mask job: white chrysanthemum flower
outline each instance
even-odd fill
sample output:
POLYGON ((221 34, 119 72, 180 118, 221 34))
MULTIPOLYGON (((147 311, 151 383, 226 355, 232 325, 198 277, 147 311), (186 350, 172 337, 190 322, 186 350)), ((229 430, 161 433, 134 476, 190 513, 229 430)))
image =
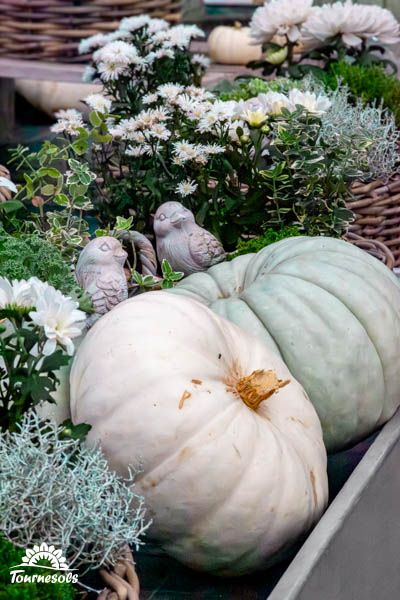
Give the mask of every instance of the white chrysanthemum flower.
POLYGON ((203 149, 204 151, 208 156, 220 154, 225 152, 225 147, 219 144, 214 143, 212 144, 207 144, 203 145, 203 149))
POLYGON ((133 146, 128 146, 128 147, 125 152, 126 155, 129 156, 136 158, 147 154, 148 153, 148 149, 146 144, 141 144, 143 145, 133 146))
POLYGON ((205 35, 201 29, 194 25, 177 25, 172 27, 167 31, 158 33, 155 41, 158 43, 162 43, 165 48, 169 48, 173 47, 181 49, 185 49, 189 48, 192 38, 204 37, 205 35))
POLYGON ((245 109, 240 116, 245 122, 247 122, 250 127, 259 127, 266 122, 268 118, 268 114, 265 109, 258 108, 256 109, 245 109))
POLYGON ((206 56, 202 54, 193 54, 191 58, 193 64, 198 65, 207 70, 211 63, 210 59, 206 56))
POLYGON ((262 44, 271 41, 275 35, 286 35, 291 42, 296 42, 301 36, 301 27, 308 17, 311 11, 313 0, 270 0, 254 12, 250 25, 250 35, 256 44, 262 44))
POLYGON ((178 96, 184 92, 184 86, 177 84, 167 83, 159 86, 156 91, 157 91, 158 96, 170 102, 174 102, 178 96))
POLYGON ((99 48, 106 44, 109 40, 106 34, 98 33, 92 36, 82 39, 79 44, 78 51, 81 54, 85 54, 90 52, 95 49, 99 48))
POLYGON ((119 28, 120 30, 125 31, 132 32, 142 28, 150 23, 151 21, 150 17, 146 15, 138 15, 140 16, 128 17, 124 18, 120 21, 119 28))
POLYGON ((259 94, 258 97, 259 100, 266 109, 270 115, 277 115, 281 114, 283 108, 290 110, 293 110, 293 107, 288 97, 284 93, 274 92, 271 91, 264 94, 259 94))
POLYGON ((48 285, 36 301, 35 310, 30 312, 29 316, 36 325, 43 327, 47 340, 43 348, 43 353, 46 357, 51 354, 56 350, 57 344, 61 345, 71 356, 74 351, 74 345, 72 339, 81 335, 86 316, 84 312, 78 309, 78 303, 67 297, 57 290, 48 285))
POLYGON ((100 113, 108 113, 111 109, 112 104, 111 100, 107 98, 101 94, 91 94, 84 99, 85 103, 91 108, 96 111, 100 113))
POLYGON ((136 64, 140 63, 141 59, 135 46, 125 41, 118 40, 116 41, 110 42, 98 50, 93 55, 93 60, 97 63, 108 63, 124 65, 136 64))
POLYGON ((320 95, 307 91, 302 91, 298 89, 294 88, 289 92, 288 98, 290 103, 295 107, 300 105, 306 109, 310 114, 320 115, 328 111, 331 105, 330 100, 326 96, 320 95))
POLYGON ((155 93, 151 93, 144 95, 142 98, 142 103, 145 105, 156 103, 158 100, 158 95, 155 93))
POLYGON ((164 125, 160 123, 155 123, 148 129, 147 133, 151 136, 164 141, 168 140, 171 136, 172 135, 168 128, 164 125))
POLYGON ((194 161, 199 164, 205 165, 208 159, 207 155, 204 150, 204 146, 200 144, 194 144, 189 142, 183 141, 173 143, 174 164, 182 165, 189 161, 194 161))
POLYGON ((204 114, 199 121, 196 129, 201 133, 210 132, 213 130, 214 126, 224 124, 234 118, 237 107, 237 103, 234 101, 215 101, 204 114))
POLYGON ((187 180, 180 182, 176 187, 176 192, 182 197, 186 197, 191 195, 197 190, 198 186, 198 184, 194 181, 188 180, 187 180))
POLYGON ((150 21, 148 24, 148 34, 151 35, 157 32, 167 30, 170 26, 168 22, 163 19, 157 18, 153 18, 155 19, 150 19, 150 21))
POLYGON ((109 63, 98 63, 97 68, 101 79, 105 82, 114 81, 118 79, 122 75, 127 75, 127 66, 123 64, 117 63, 107 62, 109 63))
POLYGON ((215 95, 211 92, 205 89, 206 88, 199 87, 192 85, 185 87, 185 93, 199 100, 211 100, 215 98, 215 95))
POLYGON ((33 307, 36 297, 32 292, 32 287, 29 281, 23 280, 18 281, 16 280, 11 281, 4 277, 0 277, 0 309, 3 309, 7 307, 12 308, 22 308, 33 307))
POLYGON ((79 133, 79 129, 84 128, 84 125, 82 113, 81 113, 75 109, 67 109, 65 110, 61 110, 55 113, 55 117, 58 119, 56 123, 51 126, 50 130, 55 133, 65 133, 72 136, 77 136, 79 133))
POLYGON ((87 65, 84 70, 82 77, 82 82, 87 83, 92 83, 96 75, 96 68, 95 70, 93 66, 87 65))
POLYGON ((353 4, 350 0, 343 2, 337 2, 313 8, 304 26, 303 40, 306 48, 317 47, 332 39, 340 36, 344 44, 349 47, 359 47, 364 40, 371 39, 389 45, 400 42, 400 28, 398 22, 390 11, 374 5, 353 4))

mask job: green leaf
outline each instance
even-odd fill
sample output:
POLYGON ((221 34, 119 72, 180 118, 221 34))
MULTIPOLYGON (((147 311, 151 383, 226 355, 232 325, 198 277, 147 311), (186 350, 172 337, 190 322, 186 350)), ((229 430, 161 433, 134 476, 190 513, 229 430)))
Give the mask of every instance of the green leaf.
POLYGON ((61 174, 60 171, 54 168, 50 167, 42 167, 38 169, 37 174, 42 177, 48 176, 54 179, 58 179, 61 174))
POLYGON ((166 277, 172 273, 173 271, 171 266, 167 260, 165 259, 162 260, 162 265, 161 265, 163 276, 166 277))
POLYGON ((69 418, 61 423, 61 426, 63 429, 59 437, 70 439, 78 440, 82 442, 86 438, 88 433, 91 429, 91 425, 84 423, 80 423, 75 425, 69 418))
POLYGON ((45 196, 52 196, 55 192, 55 186, 52 184, 45 184, 41 189, 41 194, 45 196))
POLYGON ((19 210, 24 207, 23 203, 17 200, 10 200, 0 204, 0 211, 5 211, 3 212, 7 214, 15 212, 19 210))
POLYGON ((61 350, 57 350, 52 354, 44 358, 40 367, 40 372, 52 372, 57 371, 60 367, 68 365, 71 359, 71 357, 67 355, 61 350))
POLYGON ((64 194, 59 194, 54 197, 54 201, 57 205, 61 206, 65 206, 65 207, 69 205, 69 201, 68 197, 64 194))
POLYGON ((71 147, 75 153, 79 156, 81 156, 85 154, 88 150, 89 145, 88 144, 87 140, 83 139, 79 139, 77 140, 71 144, 71 147))
POLYGON ((95 127, 100 127, 100 126, 102 123, 102 119, 99 114, 95 111, 94 111, 89 114, 89 120, 92 126, 95 127))

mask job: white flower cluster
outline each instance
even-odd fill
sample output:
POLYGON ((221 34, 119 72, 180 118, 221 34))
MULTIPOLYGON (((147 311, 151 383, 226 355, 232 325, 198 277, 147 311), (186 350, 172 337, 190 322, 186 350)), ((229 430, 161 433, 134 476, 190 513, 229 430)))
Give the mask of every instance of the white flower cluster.
POLYGON ((352 47, 358 47, 366 40, 372 40, 386 45, 397 44, 400 40, 400 25, 390 11, 375 5, 353 4, 352 0, 340 1, 313 7, 313 0, 269 0, 261 7, 256 10, 251 21, 251 36, 256 44, 261 44, 269 42, 277 35, 285 35, 290 42, 300 41, 309 49, 323 45, 340 36, 345 46, 352 47))
MULTIPOLYGON (((204 36, 204 32, 195 25, 176 25, 171 27, 164 19, 152 19, 146 15, 121 19, 118 30, 108 34, 97 34, 81 41, 79 51, 84 54, 92 51, 95 69, 86 72, 85 77, 87 81, 93 78, 97 72, 101 80, 105 82, 115 81, 124 76, 132 77, 132 75, 140 77, 156 60, 166 57, 173 59, 177 50, 188 50, 192 39, 204 36)), ((201 55, 195 55, 192 63, 204 69, 208 67, 208 59, 201 55)))
POLYGON ((78 309, 78 303, 46 283, 33 276, 30 280, 10 281, 4 277, 0 277, 0 309, 29 310, 29 315, 33 323, 43 328, 46 337, 46 341, 42 351, 45 356, 52 354, 58 345, 62 346, 70 356, 74 351, 74 345, 72 339, 81 335, 86 317, 85 313, 78 309))
POLYGON ((286 94, 278 92, 274 92, 262 93, 257 96, 246 101, 241 101, 236 104, 236 115, 251 126, 256 127, 261 125, 267 120, 270 115, 276 116, 281 114, 283 109, 293 112, 297 107, 301 107, 311 114, 319 116, 329 110, 331 103, 329 99, 323 95, 308 91, 302 91, 294 87, 286 94))
POLYGON ((50 130, 55 133, 63 133, 74 137, 79 135, 79 129, 85 129, 85 125, 83 119, 83 115, 78 110, 71 108, 72 109, 61 110, 55 113, 57 120, 55 124, 51 126, 50 130))

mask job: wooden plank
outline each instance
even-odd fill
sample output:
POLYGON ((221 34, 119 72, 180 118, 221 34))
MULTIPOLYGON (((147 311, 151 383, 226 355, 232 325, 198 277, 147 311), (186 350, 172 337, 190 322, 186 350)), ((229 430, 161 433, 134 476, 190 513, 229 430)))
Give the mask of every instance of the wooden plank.
POLYGON ((19 79, 50 80, 52 81, 73 82, 81 82, 83 72, 86 65, 81 65, 62 63, 54 63, 38 61, 33 61, 14 59, 0 58, 0 78, 19 79))

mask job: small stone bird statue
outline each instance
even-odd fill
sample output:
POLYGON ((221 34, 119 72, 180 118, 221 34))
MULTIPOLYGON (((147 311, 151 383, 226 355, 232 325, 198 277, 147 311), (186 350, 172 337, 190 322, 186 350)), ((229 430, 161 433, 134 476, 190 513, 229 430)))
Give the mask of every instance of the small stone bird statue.
POLYGON ((220 242, 209 232, 196 224, 193 213, 179 202, 170 201, 163 204, 157 209, 154 219, 154 230, 156 237, 157 253, 159 261, 166 259, 175 271, 181 271, 186 275, 196 272, 203 271, 225 259, 225 252, 220 242))
POLYGON ((128 287, 127 280, 124 270, 124 264, 127 258, 127 254, 120 243, 116 238, 108 236, 101 236, 90 241, 80 254, 77 264, 75 274, 78 284, 90 295, 96 312, 88 318, 87 325, 89 326, 119 303, 128 298, 128 287))

